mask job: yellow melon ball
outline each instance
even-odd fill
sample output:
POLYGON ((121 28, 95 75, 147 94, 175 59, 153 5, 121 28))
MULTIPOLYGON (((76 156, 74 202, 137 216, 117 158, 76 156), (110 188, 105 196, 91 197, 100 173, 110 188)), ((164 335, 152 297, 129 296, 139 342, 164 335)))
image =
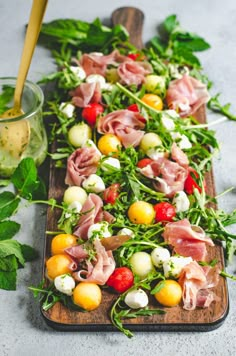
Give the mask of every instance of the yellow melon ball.
POLYGON ((101 304, 102 296, 101 290, 97 284, 88 282, 80 282, 75 288, 73 292, 73 296, 72 297, 75 304, 88 311, 91 311, 97 308, 101 304))

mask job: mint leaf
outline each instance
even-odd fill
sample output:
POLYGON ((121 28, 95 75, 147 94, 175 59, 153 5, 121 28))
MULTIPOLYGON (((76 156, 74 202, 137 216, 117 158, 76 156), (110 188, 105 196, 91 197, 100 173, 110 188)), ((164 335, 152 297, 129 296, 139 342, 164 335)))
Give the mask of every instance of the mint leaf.
POLYGON ((11 178, 12 183, 13 183, 18 190, 21 196, 26 199, 31 199, 32 197, 32 193, 38 188, 39 184, 39 182, 37 176, 37 169, 33 159, 29 157, 22 160, 14 172, 11 178))
POLYGON ((17 272, 16 270, 8 272, 0 271, 0 288, 6 290, 16 290, 16 284, 17 272))
POLYGON ((5 219, 9 217, 15 213, 17 209, 20 202, 20 199, 13 194, 12 192, 6 191, 0 194, 0 221, 5 219))
POLYGON ((21 225, 16 222, 12 221, 7 220, 9 221, 4 221, 0 222, 0 241, 3 240, 11 239, 19 230, 21 225))
POLYGON ((15 240, 2 240, 4 241, 0 241, 0 258, 4 258, 11 255, 15 255, 21 265, 24 266, 25 261, 22 253, 20 243, 15 240))
POLYGON ((172 15, 168 16, 165 20, 163 24, 163 26, 167 33, 170 34, 179 26, 179 22, 177 20, 177 16, 175 15, 172 15))
POLYGON ((210 48, 210 44, 206 42, 203 38, 193 33, 185 32, 177 32, 179 33, 175 33, 172 39, 174 43, 174 47, 183 48, 181 49, 186 49, 193 52, 206 50, 210 48))
POLYGON ((14 92, 14 87, 13 87, 6 85, 4 86, 3 86, 1 95, 0 96, 0 114, 4 113, 8 108, 9 110, 9 106, 7 106, 13 98, 14 92))
POLYGON ((18 265, 16 257, 14 255, 10 255, 8 256, 0 259, 0 271, 9 272, 16 271, 18 269, 18 265))
POLYGON ((33 248, 30 246, 25 244, 21 244, 21 251, 24 258, 25 262, 29 262, 34 260, 39 257, 38 251, 37 251, 33 248))

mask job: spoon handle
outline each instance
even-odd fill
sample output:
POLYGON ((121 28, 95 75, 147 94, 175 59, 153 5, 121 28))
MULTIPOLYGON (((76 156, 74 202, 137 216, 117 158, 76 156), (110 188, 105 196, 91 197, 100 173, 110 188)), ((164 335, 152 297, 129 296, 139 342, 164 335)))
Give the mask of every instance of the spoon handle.
POLYGON ((29 22, 27 28, 24 45, 20 64, 18 74, 16 86, 14 96, 14 107, 21 109, 21 98, 24 85, 27 76, 31 61, 40 31, 43 18, 46 8, 48 0, 33 0, 29 22))

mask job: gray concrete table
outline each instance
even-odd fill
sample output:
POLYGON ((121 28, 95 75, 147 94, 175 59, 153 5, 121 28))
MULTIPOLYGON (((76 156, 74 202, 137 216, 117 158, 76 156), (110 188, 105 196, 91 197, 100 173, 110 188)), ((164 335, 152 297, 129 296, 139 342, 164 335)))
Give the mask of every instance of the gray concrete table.
MULTIPOLYGON (((28 285, 37 283, 40 279, 44 239, 45 217, 45 209, 41 207, 32 207, 22 206, 16 220, 22 224, 22 229, 17 238, 22 242, 30 244, 40 251, 41 260, 30 264, 18 272, 18 280, 17 291, 11 292, 0 290, 0 356, 42 356, 56 355, 60 356, 73 355, 150 355, 154 354, 163 355, 222 355, 227 356, 236 354, 236 343, 235 339, 236 329, 236 284, 229 280, 230 309, 229 314, 222 326, 214 331, 197 333, 146 333, 142 332, 136 333, 134 338, 129 340, 120 333, 109 333, 99 332, 93 333, 57 332, 46 326, 40 314, 39 307, 28 290, 28 285)), ((91 0, 82 1, 70 0, 50 0, 44 21, 49 21, 59 18, 76 18, 91 22, 97 16, 106 21, 114 9, 121 6, 137 6, 145 12, 145 20, 143 37, 145 42, 155 34, 157 25, 168 15, 176 13, 184 28, 203 36, 213 46, 209 51, 201 53, 201 60, 206 72, 215 85, 215 92, 222 91, 222 101, 232 103, 232 109, 236 114, 236 65, 236 0, 202 0, 196 1, 176 0, 155 1, 127 0, 103 0, 99 1, 91 0)), ((0 0, 0 76, 16 76, 24 38, 24 26, 27 21, 31 4, 31 0, 0 0)), ((232 186, 236 186, 236 163, 235 159, 236 139, 236 122, 227 122, 216 127, 217 137, 221 144, 221 152, 220 157, 214 161, 214 168, 217 192, 219 193, 232 186)), ((43 48, 37 47, 28 77, 31 81, 36 81, 44 74, 51 73, 55 68, 49 52, 43 48)), ((227 211, 231 211, 236 208, 236 197, 235 191, 219 199, 219 207, 227 211)), ((216 119, 217 115, 209 114, 208 121, 216 119)), ((228 271, 235 271, 235 265, 229 267, 228 271)), ((236 226, 231 230, 236 234, 236 226)))

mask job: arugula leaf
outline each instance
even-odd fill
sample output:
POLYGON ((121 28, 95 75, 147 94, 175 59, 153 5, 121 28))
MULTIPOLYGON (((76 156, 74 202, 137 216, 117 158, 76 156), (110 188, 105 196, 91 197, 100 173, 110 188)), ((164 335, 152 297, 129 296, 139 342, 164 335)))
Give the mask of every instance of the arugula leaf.
POLYGON ((3 240, 11 239, 19 230, 20 228, 20 224, 16 223, 18 222, 7 220, 9 221, 4 221, 0 222, 0 241, 3 240))
POLYGON ((4 241, 0 241, 0 258, 4 258, 11 255, 14 255, 22 266, 24 266, 25 261, 22 253, 20 243, 15 240, 2 240, 4 241))
POLYGON ((1 221, 9 217, 15 213, 17 209, 20 202, 20 199, 13 194, 12 192, 6 191, 0 194, 0 221, 1 221))
POLYGON ((221 114, 227 117, 228 119, 236 121, 236 115, 233 115, 230 111, 231 104, 230 103, 224 104, 222 105, 219 100, 220 94, 221 93, 217 93, 216 95, 211 98, 207 104, 207 107, 213 111, 221 114))
POLYGON ((17 271, 15 270, 13 271, 0 271, 0 288, 6 290, 16 290, 16 289, 17 271))

